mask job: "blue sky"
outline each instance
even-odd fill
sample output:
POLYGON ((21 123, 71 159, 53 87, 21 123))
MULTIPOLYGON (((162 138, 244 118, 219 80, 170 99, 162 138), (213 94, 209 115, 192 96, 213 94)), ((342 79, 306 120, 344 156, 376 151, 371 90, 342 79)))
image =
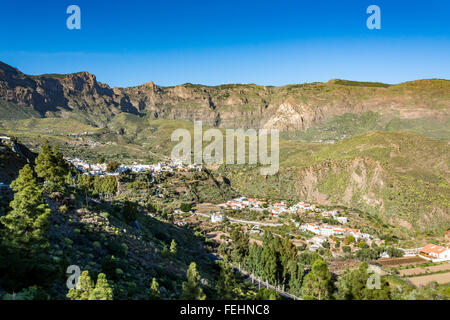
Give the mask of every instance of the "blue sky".
POLYGON ((27 74, 89 72, 94 73, 99 81, 122 87, 142 84, 151 80, 160 85, 174 85, 188 82, 215 85, 226 83, 254 83, 266 85, 278 85, 328 80, 333 78, 394 83, 424 78, 450 78, 450 0, 330 0, 288 0, 267 1, 261 0, 192 1, 172 0, 168 1, 138 0, 117 1, 111 0, 94 1, 74 0, 3 1, 0 11, 0 61, 13 65, 27 74), (81 30, 68 30, 66 26, 66 7, 76 3, 81 9, 81 30), (381 7, 381 30, 368 30, 366 9, 371 3, 381 7))

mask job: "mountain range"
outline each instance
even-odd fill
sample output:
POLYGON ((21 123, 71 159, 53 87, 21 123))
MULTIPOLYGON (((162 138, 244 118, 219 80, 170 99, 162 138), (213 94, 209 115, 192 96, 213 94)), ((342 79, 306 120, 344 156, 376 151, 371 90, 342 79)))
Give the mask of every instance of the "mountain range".
POLYGON ((405 232, 439 232, 450 227, 450 81, 441 79, 417 80, 394 85, 371 82, 359 82, 335 79, 324 83, 295 84, 278 87, 249 84, 232 84, 213 86, 191 84, 163 87, 150 82, 139 86, 126 88, 112 88, 100 82, 90 73, 27 75, 12 67, 0 62, 0 133, 15 136, 35 152, 43 141, 48 139, 67 155, 94 160, 100 157, 122 161, 150 161, 169 156, 173 144, 170 140, 171 133, 178 128, 192 129, 192 120, 202 120, 205 126, 223 128, 271 128, 281 130, 280 149, 280 171, 276 176, 260 177, 258 167, 224 167, 222 173, 231 181, 232 187, 241 194, 278 199, 303 200, 329 206, 338 205, 361 210, 397 226, 405 232))
POLYGON ((0 95, 3 118, 9 117, 14 118, 31 116, 40 117, 75 117, 83 119, 87 123, 101 126, 108 122, 113 116, 123 112, 136 115, 146 115, 151 118, 186 120, 202 120, 204 124, 226 128, 274 128, 284 131, 305 130, 326 123, 335 117, 347 114, 361 115, 368 111, 376 112, 385 118, 396 118, 404 120, 424 119, 440 122, 448 120, 450 107, 450 81, 437 79, 419 80, 393 85, 371 82, 358 82, 334 79, 324 83, 311 83, 287 85, 282 87, 262 86, 251 84, 232 84, 213 86, 186 84, 169 87, 163 87, 150 82, 134 87, 122 88, 112 87, 97 81, 95 75, 85 72, 64 75, 58 74, 47 74, 36 76, 27 75, 8 65, 0 62, 0 95))

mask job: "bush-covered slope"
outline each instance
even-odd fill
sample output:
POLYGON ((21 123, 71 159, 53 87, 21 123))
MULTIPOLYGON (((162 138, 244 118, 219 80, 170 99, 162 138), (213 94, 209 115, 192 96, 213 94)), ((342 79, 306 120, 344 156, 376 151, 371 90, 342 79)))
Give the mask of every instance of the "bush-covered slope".
POLYGON ((450 178, 449 174, 450 152, 448 143, 430 139, 417 135, 401 132, 386 132, 374 131, 346 139, 335 144, 317 145, 307 144, 296 150, 294 142, 285 142, 280 153, 281 169, 277 175, 266 177, 260 176, 257 170, 230 170, 230 177, 233 187, 245 194, 254 195, 264 194, 273 198, 311 201, 323 204, 343 205, 364 210, 392 222, 402 223, 406 227, 419 231, 428 230, 442 230, 450 227, 450 178))

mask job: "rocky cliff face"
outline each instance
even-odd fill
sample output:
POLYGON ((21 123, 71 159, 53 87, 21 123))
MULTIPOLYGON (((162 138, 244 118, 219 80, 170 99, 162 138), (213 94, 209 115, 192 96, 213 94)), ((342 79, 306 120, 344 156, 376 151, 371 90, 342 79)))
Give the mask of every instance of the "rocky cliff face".
POLYGON ((264 125, 264 128, 269 129, 275 128, 283 131, 290 130, 303 130, 307 129, 311 127, 316 123, 320 122, 323 117, 321 110, 315 110, 307 105, 302 104, 298 105, 293 101, 288 100, 281 104, 280 104, 276 111, 268 120, 264 125))
POLYGON ((88 72, 83 72, 67 75, 54 75, 28 76, 13 68, 0 62, 0 98, 8 102, 27 106, 38 112, 43 116, 63 110, 71 111, 75 110, 87 112, 91 114, 103 114, 110 115, 124 112, 137 113, 137 110, 131 104, 125 96, 115 94, 113 90, 107 85, 97 82, 96 77, 88 72))
POLYGON ((339 162, 333 161, 325 161, 317 165, 299 170, 298 175, 298 180, 302 182, 297 186, 297 193, 300 198, 323 205, 331 205, 337 203, 345 206, 352 207, 378 208, 381 212, 386 213, 386 203, 384 198, 379 195, 379 191, 383 189, 391 182, 389 175, 380 163, 369 158, 356 158, 339 162))
POLYGON ((404 118, 432 117, 437 118, 448 118, 450 81, 442 80, 422 80, 391 86, 382 84, 364 83, 333 80, 326 83, 317 83, 279 87, 258 86, 254 84, 210 86, 186 84, 173 87, 161 87, 151 82, 136 87, 124 88, 112 88, 97 81, 95 76, 87 72, 65 75, 52 75, 28 76, 0 61, 0 98, 9 102, 30 107, 44 116, 59 116, 68 111, 80 111, 89 115, 109 117, 122 112, 137 114, 146 114, 154 118, 196 120, 201 120, 206 124, 220 127, 251 128, 275 128, 281 130, 304 130, 326 121, 334 116, 350 113, 360 114, 368 110, 378 111, 383 114, 392 114, 404 118))

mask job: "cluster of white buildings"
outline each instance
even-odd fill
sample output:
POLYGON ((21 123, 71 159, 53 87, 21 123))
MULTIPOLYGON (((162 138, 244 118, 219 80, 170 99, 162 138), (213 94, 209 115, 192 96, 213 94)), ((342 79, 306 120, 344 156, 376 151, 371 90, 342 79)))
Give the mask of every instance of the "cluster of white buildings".
POLYGON ((106 169, 107 165, 105 164, 89 164, 88 162, 81 160, 77 158, 72 159, 70 158, 66 158, 66 160, 76 167, 76 169, 82 172, 87 175, 106 175, 106 169))
POLYGON ((313 210, 315 209, 315 205, 312 205, 303 201, 301 201, 296 204, 290 207, 289 210, 289 211, 293 212, 302 211, 313 210))
POLYGON ((339 223, 344 224, 348 223, 349 219, 347 217, 341 216, 340 215, 339 211, 337 210, 327 211, 325 210, 319 213, 324 217, 327 218, 331 217, 339 222, 339 223))
MULTIPOLYGON (((269 211, 272 216, 277 216, 283 213, 293 213, 309 211, 313 211, 320 214, 324 217, 331 217, 338 221, 339 223, 344 224, 348 223, 349 219, 347 217, 341 216, 339 210, 333 210, 329 211, 322 209, 318 208, 314 205, 301 201, 292 206, 288 207, 286 201, 281 201, 266 206, 267 210, 269 211)), ((228 201, 224 204, 218 205, 226 209, 241 210, 246 208, 251 209, 258 210, 262 210, 264 204, 268 204, 266 199, 256 199, 243 197, 239 197, 228 201)))
POLYGON ((281 202, 278 206, 274 205, 276 207, 272 211, 273 214, 277 214, 285 212, 289 212, 294 213, 301 211, 302 212, 308 211, 312 211, 316 213, 320 213, 324 217, 331 217, 339 222, 339 223, 344 224, 348 223, 349 219, 347 217, 341 216, 339 210, 332 210, 330 211, 318 208, 314 205, 301 201, 296 204, 288 208, 286 206, 285 202, 281 202))
POLYGON ((290 211, 285 201, 281 201, 271 205, 269 209, 272 215, 273 216, 277 216, 282 213, 288 212, 290 211))
POLYGON ((263 204, 266 203, 265 199, 256 199, 243 197, 239 197, 232 200, 227 201, 225 204, 222 204, 219 206, 230 209, 239 210, 247 208, 254 209, 258 209, 262 208, 263 204))
POLYGON ((107 172, 107 163, 97 164, 91 164, 85 161, 81 160, 77 158, 74 159, 68 158, 65 159, 72 164, 80 171, 87 175, 99 175, 103 176, 110 175, 117 175, 123 172, 130 171, 135 173, 152 172, 155 176, 162 172, 187 171, 191 169, 198 171, 202 170, 202 164, 192 164, 186 165, 179 161, 165 162, 161 162, 154 164, 142 164, 134 163, 130 165, 121 164, 115 172, 107 172))
POLYGON ((331 217, 337 220, 341 223, 344 224, 348 222, 348 218, 340 216, 340 212, 337 210, 333 210, 329 211, 322 209, 318 208, 314 205, 301 201, 289 207, 287 205, 285 201, 281 201, 270 206, 270 210, 273 215, 277 215, 284 212, 293 213, 301 212, 312 211, 316 213, 320 213, 324 217, 331 217))
POLYGON ((339 221, 340 223, 345 224, 348 222, 348 218, 340 216, 340 212, 337 210, 331 210, 329 211, 324 209, 316 208, 316 206, 311 204, 301 201, 296 204, 290 207, 288 211, 294 212, 303 211, 301 212, 310 211, 314 211, 315 213, 319 213, 324 217, 331 217, 339 221))
POLYGON ((370 234, 362 233, 357 229, 348 228, 344 227, 337 227, 326 225, 321 225, 321 226, 311 223, 307 223, 309 224, 304 224, 299 227, 303 231, 308 231, 318 235, 326 237, 335 236, 341 237, 346 236, 352 236, 356 239, 370 239, 372 238, 370 234))
POLYGON ((224 204, 219 205, 224 208, 238 210, 245 209, 245 208, 262 211, 264 207, 272 214, 272 216, 280 214, 284 212, 290 212, 285 201, 278 202, 267 206, 267 200, 262 198, 260 199, 243 197, 239 197, 228 201, 224 204))

